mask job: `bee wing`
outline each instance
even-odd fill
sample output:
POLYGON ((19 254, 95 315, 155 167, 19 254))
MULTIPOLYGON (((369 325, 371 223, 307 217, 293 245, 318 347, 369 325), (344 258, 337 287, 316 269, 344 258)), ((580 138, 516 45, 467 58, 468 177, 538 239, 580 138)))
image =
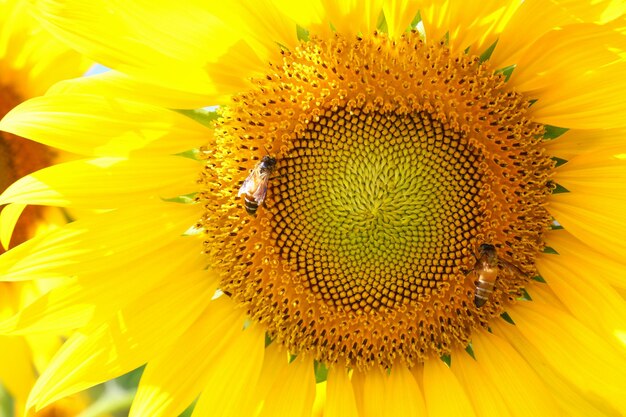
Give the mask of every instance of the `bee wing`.
POLYGON ((267 194, 267 190, 270 174, 269 172, 263 172, 257 177, 256 188, 253 193, 252 196, 256 202, 260 205, 262 204, 267 194))
POLYGON ((504 267, 513 273, 520 276, 526 276, 529 274, 524 273, 520 268, 506 261, 500 259, 498 264, 502 267, 504 267))
POLYGON ((249 194, 255 190, 256 186, 256 175, 255 171, 252 171, 247 177, 244 181, 240 188, 238 193, 238 197, 240 197, 245 194, 249 194))

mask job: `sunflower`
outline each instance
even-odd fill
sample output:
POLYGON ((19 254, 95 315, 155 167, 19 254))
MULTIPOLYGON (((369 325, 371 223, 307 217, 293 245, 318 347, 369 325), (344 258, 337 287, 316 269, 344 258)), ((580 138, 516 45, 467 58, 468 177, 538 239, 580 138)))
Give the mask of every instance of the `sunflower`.
POLYGON ((208 2, 46 1, 33 2, 42 24, 68 44, 114 71, 58 84, 45 95, 18 106, 0 123, 0 128, 84 158, 48 167, 17 181, 0 196, 0 204, 29 204, 89 209, 93 214, 25 243, 0 256, 0 274, 8 281, 71 276, 72 282, 55 289, 1 324, 4 332, 77 329, 38 380, 28 401, 34 409, 146 364, 130 414, 134 416, 175 416, 195 401, 194 415, 329 416, 559 415, 608 416, 625 415, 626 335, 624 216, 626 105, 624 3, 575 1, 361 2, 232 2, 226 7, 208 2))
MULTIPOLYGON (((27 13, 28 5, 23 1, 0 1, 0 116, 4 116, 9 110, 25 100, 42 94, 55 82, 80 75, 87 69, 87 61, 74 51, 55 39, 47 32, 27 13)), ((0 392, 4 388, 12 398, 16 415, 21 415, 29 391, 33 385, 38 372, 61 344, 58 336, 30 336, 26 337, 0 336, 0 392)), ((0 132, 0 190, 4 191, 15 180, 40 169, 56 161, 60 156, 56 150, 9 133, 0 132)), ((65 221, 60 211, 28 206, 14 229, 11 237, 11 230, 2 224, 0 253, 5 252, 5 247, 21 243, 38 232, 65 221)), ((1 282, 0 287, 0 318, 6 318, 14 314, 17 310, 42 293, 43 289, 39 282, 1 282)), ((3 219, 15 219, 25 207, 21 205, 13 205, 3 210, 3 219)), ((65 406, 58 404, 54 406, 61 416, 65 406)), ((9 413, 13 411, 3 407, 0 414, 9 413)))

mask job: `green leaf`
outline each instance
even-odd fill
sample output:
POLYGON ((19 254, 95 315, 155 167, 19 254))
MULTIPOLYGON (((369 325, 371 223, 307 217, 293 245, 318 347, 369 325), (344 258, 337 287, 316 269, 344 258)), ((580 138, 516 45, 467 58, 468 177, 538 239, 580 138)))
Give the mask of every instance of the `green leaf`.
POLYGON ((559 254, 554 248, 547 246, 543 248, 543 253, 548 254, 554 254, 558 255, 559 254))
POLYGON ((555 167, 558 167, 568 162, 567 160, 561 158, 555 157, 551 157, 552 160, 555 161, 555 167))
POLYGON ((474 354, 473 347, 471 343, 471 341, 466 347, 465 349, 468 354, 474 359, 476 359, 474 354))
POLYGON ((320 383, 326 381, 328 373, 328 369, 325 364, 316 360, 314 362, 314 369, 315 373, 316 383, 320 383))
POLYGON ((548 125, 544 125, 544 133, 543 138, 549 140, 554 139, 562 135, 569 130, 568 128, 564 128, 555 126, 548 125))
POLYGON ((505 77, 505 81, 508 81, 515 68, 515 65, 511 65, 497 70, 495 71, 497 74, 501 74, 505 77))
POLYGON ((195 202, 195 197, 196 199, 197 194, 196 192, 185 195, 182 195, 170 198, 162 198, 163 201, 184 204, 190 204, 195 202))
POLYGON ((451 365, 451 356, 448 354, 444 354, 446 355, 442 355, 440 359, 445 363, 446 363, 449 368, 451 365))
POLYGON ((567 193, 570 191, 561 185, 557 183, 554 183, 555 185, 554 189, 552 190, 552 194, 567 193))
POLYGON ((547 283, 544 278, 539 275, 535 275, 537 276, 533 276, 532 279, 538 282, 543 283, 547 283))
POLYGON ((505 312, 501 314, 500 317, 510 324, 515 325, 515 323, 508 313, 506 312, 505 312))
POLYGON ((528 301, 532 301, 532 299, 529 293, 523 288, 521 290, 522 294, 520 298, 518 298, 519 300, 528 301))
POLYGON ((496 46, 498 41, 497 40, 492 44, 481 54, 479 58, 481 63, 482 63, 488 60, 491 56, 496 46))
POLYGON ((308 30, 303 27, 296 25, 297 39, 304 42, 308 42, 310 39, 310 34, 308 30))
POLYGON ((210 128, 214 128, 215 121, 220 117, 215 107, 210 110, 208 109, 180 109, 174 110, 188 117, 205 126, 210 128))

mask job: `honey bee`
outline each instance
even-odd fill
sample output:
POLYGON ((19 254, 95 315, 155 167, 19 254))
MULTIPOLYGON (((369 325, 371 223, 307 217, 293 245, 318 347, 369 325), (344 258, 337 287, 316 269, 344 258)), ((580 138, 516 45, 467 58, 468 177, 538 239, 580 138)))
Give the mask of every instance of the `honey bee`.
POLYGON ((266 155, 256 165, 245 180, 239 190, 238 197, 244 195, 244 206, 246 210, 250 215, 254 215, 265 199, 270 176, 276 166, 276 158, 266 155))
POLYGON ((473 269, 469 272, 474 271, 477 276, 475 283, 475 290, 474 303, 476 307, 480 308, 488 301, 493 293, 498 275, 502 268, 506 268, 520 275, 526 275, 518 267, 498 258, 494 245, 488 244, 481 244, 479 248, 479 255, 473 269))

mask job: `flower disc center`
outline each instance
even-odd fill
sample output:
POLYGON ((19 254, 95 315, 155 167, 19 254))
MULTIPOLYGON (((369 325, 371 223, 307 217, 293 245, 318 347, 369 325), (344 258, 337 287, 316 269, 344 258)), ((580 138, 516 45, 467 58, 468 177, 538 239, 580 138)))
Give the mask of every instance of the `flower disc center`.
POLYGON ((363 368, 374 365, 389 366, 398 361, 410 364, 445 354, 455 345, 466 346, 475 327, 487 327, 489 319, 501 313, 506 303, 513 302, 534 271, 534 257, 542 248, 541 235, 551 220, 542 205, 550 192, 548 180, 553 164, 541 149, 542 128, 527 117, 529 103, 518 94, 507 90, 505 80, 470 55, 453 55, 443 44, 426 46, 415 32, 394 41, 379 33, 367 38, 347 39, 339 35, 329 40, 313 39, 284 54, 282 62, 271 65, 266 78, 254 81, 255 88, 232 99, 216 126, 215 142, 205 149, 207 163, 201 180, 206 190, 199 196, 205 207, 206 252, 222 275, 221 289, 248 310, 250 317, 264 324, 269 335, 294 353, 311 352, 317 360, 363 368), (477 258, 482 244, 494 249, 496 257, 516 267, 497 270, 497 281, 483 306, 474 303, 477 258), (277 162, 269 171, 264 164, 270 156, 277 162))
POLYGON ((284 157, 287 166, 281 169, 272 184, 275 195, 267 209, 273 214, 273 232, 279 254, 295 267, 309 291, 329 306, 343 311, 366 312, 383 307, 396 308, 409 303, 418 303, 434 292, 442 291, 455 272, 454 266, 464 259, 463 233, 474 231, 478 223, 480 178, 475 167, 477 158, 458 133, 449 130, 425 112, 408 115, 350 112, 341 109, 323 116, 294 143, 294 148, 284 157), (450 217, 451 209, 457 214, 450 217))

